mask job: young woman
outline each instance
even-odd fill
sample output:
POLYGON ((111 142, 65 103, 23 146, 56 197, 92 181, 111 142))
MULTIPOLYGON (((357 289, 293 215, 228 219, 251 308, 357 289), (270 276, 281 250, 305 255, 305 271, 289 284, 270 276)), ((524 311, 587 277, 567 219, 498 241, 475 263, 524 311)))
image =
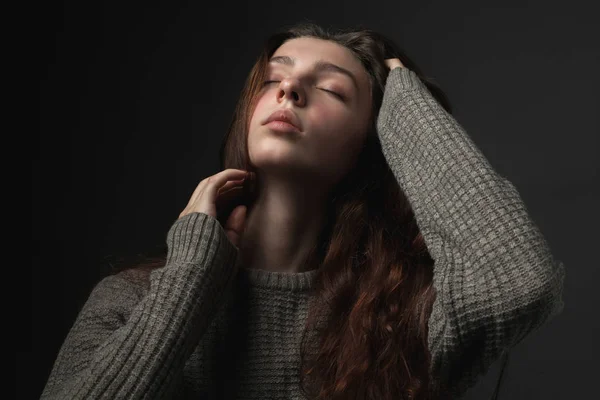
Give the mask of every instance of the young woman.
POLYGON ((370 30, 328 32, 313 24, 300 24, 270 37, 248 78, 221 149, 222 171, 201 181, 167 235, 167 252, 159 264, 127 269, 103 279, 95 287, 64 342, 42 395, 43 399, 152 398, 227 399, 231 398, 406 399, 459 398, 508 350, 561 311, 564 265, 554 257, 514 186, 494 169, 455 119, 445 95, 392 41, 370 30))

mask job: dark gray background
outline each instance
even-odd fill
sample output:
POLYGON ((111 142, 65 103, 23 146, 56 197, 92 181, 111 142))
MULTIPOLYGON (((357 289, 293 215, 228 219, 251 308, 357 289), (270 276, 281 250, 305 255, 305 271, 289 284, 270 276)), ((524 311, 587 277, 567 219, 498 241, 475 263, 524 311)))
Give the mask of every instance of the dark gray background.
MULTIPOLYGON (((40 125, 39 146, 32 152, 32 303, 31 330, 17 337, 23 342, 17 354, 17 398, 38 398, 60 346, 93 285, 107 273, 107 255, 141 252, 164 241, 166 233, 201 179, 218 172, 218 149, 247 73, 257 57, 262 39, 282 26, 307 19, 329 27, 366 26, 391 36, 447 93, 455 109, 454 115, 498 171, 517 186, 532 216, 546 236, 557 258, 566 263, 565 312, 514 347, 500 399, 551 399, 584 398, 597 386, 596 339, 598 264, 594 251, 598 245, 598 161, 599 63, 597 15, 587 1, 550 2, 542 1, 372 1, 364 2, 278 2, 256 1, 246 4, 169 1, 158 7, 122 3, 70 2, 41 10, 39 27, 40 125)), ((491 393, 498 371, 497 363, 469 394, 469 399, 484 399, 491 393)))

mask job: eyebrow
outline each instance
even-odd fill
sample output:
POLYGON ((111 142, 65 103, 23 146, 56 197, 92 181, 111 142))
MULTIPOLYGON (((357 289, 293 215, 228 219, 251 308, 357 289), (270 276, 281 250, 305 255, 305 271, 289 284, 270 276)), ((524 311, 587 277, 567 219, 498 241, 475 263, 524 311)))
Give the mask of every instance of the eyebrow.
MULTIPOLYGON (((356 77, 348 70, 324 60, 318 60, 314 65, 314 70, 317 72, 332 72, 341 74, 345 75, 351 79, 356 89, 358 90, 358 85, 356 77)), ((295 66, 295 59, 288 56, 274 56, 268 61, 271 63, 277 63, 289 66, 295 66)))

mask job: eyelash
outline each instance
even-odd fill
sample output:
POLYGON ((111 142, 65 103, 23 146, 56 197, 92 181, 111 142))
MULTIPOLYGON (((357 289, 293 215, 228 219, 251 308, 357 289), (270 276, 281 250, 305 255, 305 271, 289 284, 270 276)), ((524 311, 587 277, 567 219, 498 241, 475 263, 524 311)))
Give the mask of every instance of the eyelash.
MULTIPOLYGON (((341 95, 335 92, 328 90, 319 88, 319 89, 329 93, 337 97, 342 100, 344 100, 344 97, 341 95)), ((263 86, 265 86, 270 83, 276 82, 280 82, 279 81, 269 80, 271 81, 267 81, 263 82, 263 86)))

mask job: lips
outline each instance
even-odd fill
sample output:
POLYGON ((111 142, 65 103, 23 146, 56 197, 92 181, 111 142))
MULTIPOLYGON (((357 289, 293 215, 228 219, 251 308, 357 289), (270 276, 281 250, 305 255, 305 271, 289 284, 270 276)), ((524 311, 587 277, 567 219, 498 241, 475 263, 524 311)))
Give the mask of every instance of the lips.
POLYGON ((295 113, 288 109, 281 109, 272 113, 265 121, 263 125, 267 124, 273 121, 282 121, 290 124, 297 128, 300 131, 302 131, 302 127, 299 119, 295 113))

